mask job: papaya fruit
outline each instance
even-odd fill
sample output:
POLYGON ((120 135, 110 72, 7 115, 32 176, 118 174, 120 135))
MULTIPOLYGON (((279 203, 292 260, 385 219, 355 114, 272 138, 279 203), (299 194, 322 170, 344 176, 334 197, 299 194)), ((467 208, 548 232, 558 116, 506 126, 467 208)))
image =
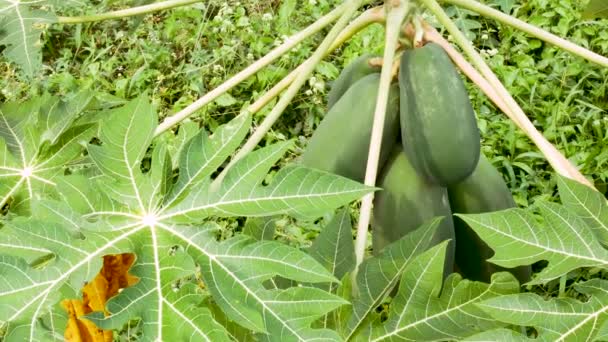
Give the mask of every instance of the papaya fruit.
MULTIPOLYGON (((360 182, 364 180, 377 95, 380 78, 380 74, 370 74, 355 82, 329 111, 323 119, 311 137, 300 160, 302 164, 309 167, 319 169, 346 177, 360 182)), ((389 155, 399 136, 398 122, 399 118, 399 93, 397 84, 393 84, 390 88, 385 121, 379 165, 383 165, 389 155)))
POLYGON ((379 73, 381 70, 381 65, 375 65, 370 63, 371 60, 382 56, 371 54, 365 54, 355 59, 345 67, 333 83, 328 94, 328 110, 341 98, 351 85, 360 79, 372 73, 379 73))
MULTIPOLYGON (((448 188, 450 205, 454 213, 473 214, 492 212, 516 207, 513 197, 501 175, 482 153, 479 162, 473 173, 463 181, 448 188)), ((531 271, 530 266, 522 266, 511 269, 506 269, 485 261, 494 254, 493 250, 483 242, 466 222, 454 215, 454 224, 456 239, 456 263, 461 274, 468 279, 479 281, 489 282, 492 274, 499 271, 509 271, 515 275, 521 283, 526 282, 530 279, 531 271)))
POLYGON ((418 228, 424 223, 435 217, 442 216, 444 217, 439 226, 436 234, 433 238, 433 244, 449 239, 451 240, 448 246, 444 271, 444 276, 451 274, 453 270, 455 247, 455 237, 451 210, 449 204, 447 189, 420 176, 412 165, 401 146, 397 144, 394 148, 389 159, 382 168, 377 185, 383 189, 375 193, 373 209, 372 226, 372 246, 374 254, 378 254, 383 248, 418 228))
POLYGON ((405 51, 401 57, 399 76, 401 137, 406 153, 419 173, 433 182, 446 186, 460 182, 473 172, 478 162, 480 150, 480 137, 475 115, 464 84, 458 72, 446 52, 438 44, 430 43, 422 47, 405 51))

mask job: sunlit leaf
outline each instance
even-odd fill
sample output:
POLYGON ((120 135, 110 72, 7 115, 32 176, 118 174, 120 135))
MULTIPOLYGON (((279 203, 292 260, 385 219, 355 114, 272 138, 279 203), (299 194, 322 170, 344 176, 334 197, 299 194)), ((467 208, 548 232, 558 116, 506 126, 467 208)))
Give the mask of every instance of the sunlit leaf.
POLYGON ((587 267, 608 265, 608 252, 602 247, 594 234, 584 221, 565 206, 547 202, 539 201, 537 202, 543 222, 528 209, 510 209, 504 211, 482 214, 457 215, 465 220, 486 243, 494 250, 495 254, 489 261, 504 267, 510 268, 522 265, 528 265, 541 260, 548 260, 548 265, 530 281, 531 284, 542 283, 549 281, 580 267, 587 267))
POLYGON ((309 254, 328 269, 337 279, 341 279, 347 272, 351 272, 355 266, 355 255, 352 232, 352 226, 350 218, 350 212, 348 208, 341 208, 317 237, 308 251, 309 254))
POLYGON ((22 103, 11 102, 0 105, 0 208, 8 204, 10 212, 19 213, 26 213, 29 209, 30 200, 35 196, 55 192, 56 181, 66 168, 67 164, 81 155, 84 150, 83 146, 94 134, 94 124, 73 125, 78 116, 92 97, 84 92, 65 102, 53 97, 47 96, 32 99, 22 103), (46 119, 52 116, 56 118, 61 117, 59 121, 46 119))
POLYGON ((519 285, 516 280, 510 273, 498 273, 492 276, 492 284, 464 280, 457 274, 453 274, 447 278, 442 290, 443 269, 447 244, 447 240, 416 257, 408 266, 403 273, 398 292, 391 302, 388 320, 382 324, 372 328, 369 338, 364 339, 371 341, 396 341, 400 340, 421 341, 456 340, 472 335, 478 332, 505 325, 496 321, 479 309, 475 304, 485 299, 507 294, 519 292, 519 285))
POLYGON ((276 217, 252 217, 248 218, 243 229, 243 233, 252 237, 257 240, 272 240, 274 236, 276 227, 276 217))
POLYGON ((588 296, 589 300, 584 302, 571 298, 552 298, 547 300, 534 293, 527 293, 504 296, 488 299, 478 305, 495 319, 510 324, 535 327, 539 334, 538 339, 544 341, 598 341, 605 340, 608 315, 608 281, 600 279, 594 279, 575 285, 576 290, 588 296))
POLYGON ((486 331, 466 338, 461 341, 474 342, 484 342, 507 341, 511 341, 516 342, 523 341, 521 342, 530 341, 535 341, 532 339, 530 339, 524 335, 513 330, 502 328, 498 328, 500 329, 495 329, 486 331))
POLYGON ((427 249, 442 218, 436 218, 384 248, 379 255, 366 259, 358 268, 356 283, 357 294, 352 300, 352 312, 346 324, 345 335, 350 338, 357 333, 367 321, 370 315, 396 285, 402 274, 413 258, 427 249))
POLYGON ((559 192, 562 203, 583 218, 596 235, 598 239, 603 245, 608 246, 608 205, 605 198, 601 193, 592 190, 578 182, 560 176, 558 179, 559 192))
POLYGON ((55 15, 46 11, 31 8, 34 2, 22 0, 0 0, 0 45, 6 45, 4 53, 7 58, 21 67, 24 73, 29 76, 33 75, 42 67, 42 56, 41 51, 42 45, 40 37, 46 25, 55 21, 55 15))
MULTIPOLYGON (((113 110, 101 124, 99 142, 87 147, 96 168, 89 173, 56 177, 57 197, 32 200, 32 216, 10 219, 0 235, 2 259, 0 266, 0 320, 5 323, 8 340, 41 340, 49 336, 59 336, 68 323, 67 312, 57 304, 62 300, 81 297, 80 290, 85 282, 93 280, 105 255, 128 253, 137 256, 128 273, 139 280, 107 300, 104 312, 94 311, 85 318, 103 330, 119 330, 134 320, 139 321, 141 340, 193 340, 222 341, 234 338, 220 322, 230 321, 252 331, 259 340, 288 341, 341 340, 335 331, 313 326, 313 322, 347 303, 344 299, 312 285, 339 282, 335 275, 304 251, 273 241, 257 241, 242 234, 220 242, 217 237, 222 228, 216 223, 204 221, 215 216, 264 216, 286 213, 314 219, 373 190, 346 178, 297 166, 287 167, 277 173, 268 185, 263 184, 267 172, 288 148, 289 144, 269 145, 237 163, 215 190, 211 187, 212 176, 237 147, 249 130, 250 120, 245 113, 209 135, 200 132, 184 143, 176 171, 169 151, 170 141, 151 141, 157 124, 156 115, 146 96, 142 95, 120 108, 113 110), (279 276, 300 286, 270 290, 265 284, 279 276), (177 183, 173 183, 173 172, 179 173, 177 183)), ((19 163, 19 139, 9 139, 2 149, 3 160, 19 163)), ((231 328, 240 335, 243 330, 231 328)))

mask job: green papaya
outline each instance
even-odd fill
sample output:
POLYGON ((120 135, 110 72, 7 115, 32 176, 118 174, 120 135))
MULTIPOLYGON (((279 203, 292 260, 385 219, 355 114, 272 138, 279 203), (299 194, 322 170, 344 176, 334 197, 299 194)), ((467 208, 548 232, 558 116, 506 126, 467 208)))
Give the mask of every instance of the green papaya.
MULTIPOLYGON (((376 101, 380 77, 380 74, 371 74, 362 78, 353 84, 325 116, 311 137, 301 159, 303 165, 337 174, 360 182, 364 180, 376 101)), ((399 116, 399 94, 398 87, 395 83, 390 88, 385 121, 379 165, 384 163, 398 138, 399 132, 398 124, 399 116)))
POLYGON ((444 275, 446 276, 452 273, 454 264, 455 238, 451 210, 449 204, 447 189, 437 184, 430 182, 418 174, 401 147, 398 143, 393 150, 389 159, 382 169, 377 185, 383 189, 375 193, 372 222, 372 245, 374 254, 378 254, 384 247, 396 241, 405 235, 417 229, 424 223, 435 217, 442 216, 444 217, 439 226, 436 235, 433 239, 434 244, 450 239, 446 259, 444 275))
POLYGON ((403 53, 400 63, 399 79, 400 93, 400 112, 401 136, 405 151, 419 173, 434 182, 446 186, 463 180, 472 173, 478 162, 480 150, 480 138, 474 110, 471 105, 464 83, 449 57, 441 47, 433 42, 423 47, 409 50, 403 53))
POLYGON ((366 54, 357 58, 346 66, 339 75, 337 79, 333 82, 330 90, 328 94, 328 110, 344 95, 350 86, 360 79, 372 73, 379 73, 381 70, 381 65, 375 65, 369 62, 373 59, 382 56, 371 54, 366 54))
MULTIPOLYGON (((492 212, 517 207, 511 194, 501 175, 493 166, 482 153, 477 167, 469 177, 460 183, 448 187, 450 205, 454 213, 472 214, 492 212)), ((461 218, 454 216, 454 223, 456 239, 456 264, 463 276, 472 280, 489 282, 492 274, 495 272, 507 270, 514 274, 522 283, 530 280, 531 270, 530 266, 522 266, 512 269, 504 269, 487 261, 494 253, 461 218)))

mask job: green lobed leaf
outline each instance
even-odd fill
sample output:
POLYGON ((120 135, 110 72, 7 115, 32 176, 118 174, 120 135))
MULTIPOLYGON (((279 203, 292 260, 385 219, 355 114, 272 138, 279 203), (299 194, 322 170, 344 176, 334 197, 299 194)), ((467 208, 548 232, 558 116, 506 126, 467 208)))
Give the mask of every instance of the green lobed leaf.
POLYGON ((272 240, 274 236, 276 228, 276 221, 277 217, 251 217, 247 219, 247 220, 243 229, 243 233, 252 237, 257 240, 272 240))
POLYGON ((0 107, 0 208, 9 203, 9 211, 20 215, 29 212, 30 200, 35 196, 40 196, 55 192, 57 178, 63 174, 67 164, 80 157, 84 149, 83 145, 93 136, 95 125, 91 124, 74 125, 74 122, 85 107, 84 103, 90 102, 90 95, 84 92, 76 95, 68 102, 60 102, 57 98, 50 96, 44 96, 19 103, 15 102, 5 103, 0 107), (54 125, 45 121, 45 117, 65 115, 61 122, 54 125), (62 110, 56 109, 61 105, 62 110))
POLYGON ((436 218, 424 224, 416 230, 406 235, 397 241, 387 246, 376 256, 366 259, 359 267, 356 279, 357 294, 352 298, 352 311, 346 325, 345 331, 346 339, 355 336, 369 319, 370 315, 395 286, 404 271, 413 258, 427 249, 442 218, 436 218))
POLYGON ((180 174, 171 196, 165 204, 168 207, 175 202, 184 198, 192 191, 195 185, 204 184, 209 181, 209 175, 217 169, 230 155, 240 144, 246 135, 251 124, 251 117, 245 113, 240 115, 229 123, 217 129, 211 138, 207 136, 206 132, 202 130, 183 145, 185 146, 180 150, 179 165, 180 174))
MULTIPOLYGON (((211 176, 232 151, 226 145, 236 148, 249 128, 249 119, 243 116, 217 130, 209 137, 198 133, 186 143, 194 157, 178 164, 187 170, 182 182, 172 183, 173 166, 166 143, 162 140, 149 149, 156 124, 156 116, 146 97, 142 96, 117 109, 101 125, 100 145, 89 145, 89 153, 99 170, 76 175, 57 177, 57 190, 62 200, 33 200, 32 217, 12 220, 0 235, 4 265, 0 270, 0 320, 6 324, 7 336, 23 340, 40 340, 47 336, 61 336, 66 325, 49 324, 55 319, 65 323, 65 314, 57 303, 62 299, 79 298, 81 285, 98 273, 102 255, 133 252, 137 258, 129 273, 139 279, 137 283, 122 290, 107 302, 108 317, 96 312, 86 317, 103 329, 120 329, 133 320, 140 320, 141 340, 171 340, 176 339, 215 340, 221 335, 233 339, 214 317, 220 317, 206 299, 210 296, 229 320, 258 334, 257 339, 274 341, 341 340, 333 330, 312 327, 313 322, 349 302, 322 289, 302 284, 338 282, 333 274, 305 252, 273 241, 256 241, 243 235, 219 243, 216 236, 221 227, 215 223, 201 224, 212 215, 225 216, 235 215, 256 216, 291 213, 311 217, 324 214, 372 190, 368 187, 338 176, 298 167, 289 167, 277 173, 269 186, 261 184, 268 170, 289 146, 285 144, 271 145, 238 163, 216 192, 210 192, 211 176), (283 289, 268 289, 265 284, 277 276, 302 285, 283 289), (176 212, 176 208, 196 208, 186 216, 176 212), (141 167, 145 157, 151 158, 148 171, 141 167), (204 290, 192 287, 194 278, 204 290), (174 186, 189 183, 182 188, 174 186)), ((15 159, 7 144, 2 155, 15 159)), ((240 334, 243 330, 230 329, 240 334)))
POLYGON ((56 144, 61 135, 65 132, 94 99, 95 93, 87 88, 76 93, 70 94, 65 98, 52 98, 44 104, 38 119, 42 128, 42 132, 41 139, 43 142, 47 141, 52 145, 56 144))
POLYGON ((89 155, 96 165, 108 178, 108 182, 115 181, 113 198, 139 210, 142 213, 150 211, 157 203, 147 201, 155 196, 144 192, 144 178, 140 169, 140 164, 152 140, 157 121, 156 114, 146 95, 142 94, 136 99, 117 109, 113 110, 108 119, 101 125, 100 134, 101 146, 93 145, 88 146, 89 155))
POLYGON ((174 314, 163 314, 164 324, 176 327, 166 332, 165 337, 168 341, 207 341, 212 342, 219 341, 231 341, 230 334, 224 327, 214 319, 210 310, 206 307, 201 307, 201 290, 196 288, 193 284, 189 283, 179 289, 181 290, 173 293, 168 293, 165 305, 165 309, 174 314))
POLYGON ((541 260, 548 260, 548 266, 538 273, 528 284, 535 284, 544 283, 581 267, 602 266, 608 264, 608 252, 601 245, 585 221, 564 206, 539 200, 536 204, 540 211, 540 215, 544 222, 540 221, 529 209, 510 209, 493 213, 457 215, 465 220, 486 243, 494 250, 495 254, 489 261, 501 266, 510 268, 522 265, 528 265, 541 260))
POLYGON ((1 256, 0 269, 0 322, 9 323, 5 338, 9 341, 28 341, 41 340, 48 332, 41 328, 38 319, 47 315, 59 298, 60 289, 67 286, 74 294, 86 279, 90 279, 97 273, 101 265, 102 253, 107 254, 114 253, 120 250, 121 244, 107 244, 116 237, 107 234, 103 237, 94 233, 86 235, 86 240, 73 237, 57 223, 27 218, 18 218, 6 223, 0 235, 0 244, 22 250, 33 249, 46 251, 54 256, 51 266, 40 269, 34 269, 21 258, 5 255, 1 256))
POLYGON ((352 226, 349 209, 345 207, 337 212, 332 219, 316 238, 307 252, 320 263, 326 267, 336 279, 341 279, 347 272, 351 272, 356 266, 355 255, 352 232, 352 226))
POLYGON ((597 238, 604 246, 608 246, 608 205, 603 195, 578 182, 569 179, 562 176, 558 176, 558 187, 561 200, 563 204, 573 211, 580 217, 584 219, 587 224, 595 234, 597 238))
POLYGON ((402 275, 398 293, 392 300, 387 321, 372 328, 369 338, 361 336, 359 340, 380 341, 399 341, 403 340, 418 341, 456 340, 469 336, 484 330, 500 327, 505 324, 496 321, 479 309, 475 304, 485 299, 518 292, 519 285, 516 279, 509 273, 498 273, 493 275, 491 284, 463 280, 459 274, 453 274, 447 278, 442 290, 443 269, 448 241, 445 241, 416 257, 408 266, 402 275))
POLYGON ((511 341, 515 342, 522 341, 533 341, 533 339, 530 339, 524 335, 513 330, 508 329, 504 328, 500 328, 482 332, 466 338, 461 341, 474 342, 484 342, 507 341, 511 341))
POLYGON ((268 171, 289 148, 292 143, 278 143, 253 152, 238 162, 227 174, 218 190, 213 191, 208 184, 197 187, 178 204, 168 209, 164 218, 177 222, 197 220, 211 216, 225 217, 234 216, 254 216, 286 214, 305 219, 313 219, 327 212, 327 208, 335 208, 358 198, 374 189, 360 186, 357 182, 325 172, 296 165, 289 165, 281 169, 267 187, 261 184, 268 171))
POLYGON ((535 293, 527 293, 510 295, 488 299, 478 305, 494 318, 500 321, 511 324, 534 327, 539 335, 537 340, 544 341, 597 341, 602 340, 606 337, 608 313, 608 281, 600 279, 593 279, 575 285, 576 290, 589 297, 588 301, 582 302, 572 298, 553 298, 546 300, 535 293))
POLYGON ((52 13, 45 11, 31 8, 36 2, 21 0, 0 0, 0 45, 4 45, 7 47, 3 52, 8 59, 20 66, 24 73, 28 76, 32 76, 39 71, 42 65, 42 57, 40 36, 44 29, 45 25, 54 22, 56 18, 52 13))
MULTIPOLYGON (((336 213, 313 242, 307 253, 315 259, 321 264, 337 279, 342 279, 348 274, 354 270, 356 264, 351 221, 349 207, 343 207, 336 213)), ((319 323, 323 328, 332 327, 336 328, 340 323, 340 311, 334 311, 323 317, 319 323)), ((318 284, 318 287, 334 294, 338 288, 338 284, 334 283, 318 284)), ((343 311, 343 307, 338 310, 343 311)))

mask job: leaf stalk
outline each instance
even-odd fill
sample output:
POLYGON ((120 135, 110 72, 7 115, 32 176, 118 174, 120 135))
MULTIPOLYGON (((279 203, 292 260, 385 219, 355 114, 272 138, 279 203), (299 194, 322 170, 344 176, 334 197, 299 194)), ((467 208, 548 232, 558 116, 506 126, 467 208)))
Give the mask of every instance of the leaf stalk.
POLYGON ((57 23, 64 24, 76 24, 114 19, 118 19, 133 16, 151 13, 154 12, 192 4, 198 2, 202 2, 202 0, 169 0, 161 2, 119 10, 103 13, 85 16, 65 17, 61 16, 57 18, 57 23))
MULTIPOLYGON (((410 9, 410 5, 409 0, 394 0, 385 2, 388 12, 386 19, 386 23, 385 46, 379 88, 377 97, 367 162, 365 178, 365 185, 370 186, 375 186, 378 168, 382 137, 389 92, 392 79, 392 71, 393 61, 398 44, 400 28, 410 9)), ((353 290, 356 291, 356 279, 357 269, 364 259, 367 242, 368 227, 370 222, 374 193, 372 192, 363 197, 360 211, 355 244, 356 268, 352 275, 353 279, 353 290)))
POLYGON ((340 6, 343 10, 341 17, 327 35, 319 46, 308 60, 302 64, 302 68, 298 73, 296 77, 265 119, 232 159, 219 176, 214 181, 213 189, 219 185, 229 169, 233 166, 242 158, 254 149, 263 138, 283 112, 312 73, 332 45, 334 41, 349 22, 352 16, 361 5, 363 0, 350 0, 340 6))
POLYGON ((154 135, 157 137, 217 98, 259 71, 289 51, 300 43, 305 39, 318 32, 342 15, 347 8, 343 5, 333 10, 303 30, 290 37, 282 44, 274 49, 266 55, 244 69, 216 88, 207 93, 197 100, 185 108, 171 116, 166 118, 157 128, 154 135))

